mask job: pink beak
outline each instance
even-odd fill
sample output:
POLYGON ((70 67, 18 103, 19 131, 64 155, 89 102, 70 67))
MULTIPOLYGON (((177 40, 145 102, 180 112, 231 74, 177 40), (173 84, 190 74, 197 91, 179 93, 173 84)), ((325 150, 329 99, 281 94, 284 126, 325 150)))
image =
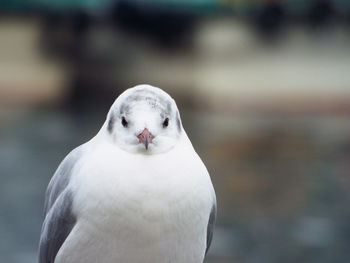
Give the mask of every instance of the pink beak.
POLYGON ((151 134, 147 128, 146 128, 136 137, 138 138, 140 143, 143 143, 147 151, 149 143, 152 143, 152 141, 155 137, 151 134))

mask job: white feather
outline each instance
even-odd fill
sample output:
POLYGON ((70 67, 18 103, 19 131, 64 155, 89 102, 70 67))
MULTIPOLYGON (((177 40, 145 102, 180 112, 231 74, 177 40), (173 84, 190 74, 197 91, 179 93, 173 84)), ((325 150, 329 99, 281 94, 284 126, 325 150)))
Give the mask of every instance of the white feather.
POLYGON ((194 150, 185 132, 182 130, 180 137, 176 139, 176 143, 170 150, 157 154, 137 154, 117 147, 114 141, 110 139, 105 124, 97 135, 85 145, 85 154, 76 165, 68 187, 74 192, 73 212, 77 217, 77 222, 72 231, 60 249, 56 257, 55 263, 85 263, 89 262, 122 263, 202 263, 205 255, 208 218, 216 198, 209 175, 204 165, 194 150))

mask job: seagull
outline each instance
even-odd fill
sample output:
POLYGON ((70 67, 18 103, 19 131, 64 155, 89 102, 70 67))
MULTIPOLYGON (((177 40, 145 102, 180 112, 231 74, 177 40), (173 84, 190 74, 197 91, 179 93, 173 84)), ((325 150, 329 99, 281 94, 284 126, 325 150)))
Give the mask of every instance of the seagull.
POLYGON ((176 102, 164 90, 148 85, 138 85, 123 92, 115 101, 108 112, 106 120, 97 134, 89 141, 70 152, 61 163, 52 178, 47 188, 44 209, 45 218, 42 227, 39 246, 39 263, 202 263, 211 243, 216 215, 216 195, 208 171, 193 147, 182 125, 176 102))

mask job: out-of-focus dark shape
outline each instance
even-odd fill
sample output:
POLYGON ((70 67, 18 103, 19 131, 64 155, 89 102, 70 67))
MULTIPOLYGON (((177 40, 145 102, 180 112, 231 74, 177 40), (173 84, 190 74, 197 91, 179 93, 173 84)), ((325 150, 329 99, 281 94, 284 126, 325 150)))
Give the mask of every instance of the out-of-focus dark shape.
POLYGON ((134 1, 123 0, 119 1, 116 1, 112 12, 112 17, 115 24, 128 34, 137 34, 141 36, 148 37, 154 40, 161 45, 166 47, 179 45, 183 41, 190 37, 193 33, 196 22, 196 18, 195 14, 174 8, 170 8, 165 5, 159 7, 156 3, 141 3, 134 1))
POLYGON ((48 55, 64 56, 68 59, 72 58, 76 56, 81 52, 80 48, 88 29, 92 22, 92 17, 85 13, 81 11, 73 11, 68 13, 58 12, 51 11, 43 15, 42 21, 42 44, 43 50, 47 52, 48 55))
POLYGON ((327 0, 313 0, 312 2, 311 0, 311 5, 309 10, 308 17, 311 24, 311 25, 316 26, 321 26, 326 24, 330 22, 331 19, 334 14, 334 9, 331 1, 327 0))
POLYGON ((259 10, 257 14, 256 20, 255 22, 262 35, 268 37, 273 37, 277 35, 281 29, 286 19, 285 9, 282 3, 283 2, 275 1, 267 1, 259 10))

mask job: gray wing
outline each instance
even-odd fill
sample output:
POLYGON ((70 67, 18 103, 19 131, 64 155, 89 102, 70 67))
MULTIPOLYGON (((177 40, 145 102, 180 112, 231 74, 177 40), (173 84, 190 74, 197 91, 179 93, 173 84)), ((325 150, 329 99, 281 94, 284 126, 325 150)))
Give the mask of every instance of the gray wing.
POLYGON ((82 146, 80 146, 67 155, 58 168, 51 180, 47 189, 44 208, 45 219, 42 227, 39 248, 39 263, 54 263, 55 258, 60 248, 74 226, 75 225, 76 219, 72 211, 72 193, 67 186, 68 186, 72 171, 75 165, 82 155, 82 146))
POLYGON ((75 216, 72 213, 72 194, 68 189, 62 192, 53 206, 49 211, 46 216, 43 224, 39 247, 39 263, 54 263, 55 258, 60 248, 69 234, 75 224, 76 220, 75 216))
POLYGON ((207 231, 207 245, 205 253, 206 255, 210 247, 213 236, 213 233, 216 219, 217 209, 216 201, 215 201, 212 207, 208 222, 207 231))

